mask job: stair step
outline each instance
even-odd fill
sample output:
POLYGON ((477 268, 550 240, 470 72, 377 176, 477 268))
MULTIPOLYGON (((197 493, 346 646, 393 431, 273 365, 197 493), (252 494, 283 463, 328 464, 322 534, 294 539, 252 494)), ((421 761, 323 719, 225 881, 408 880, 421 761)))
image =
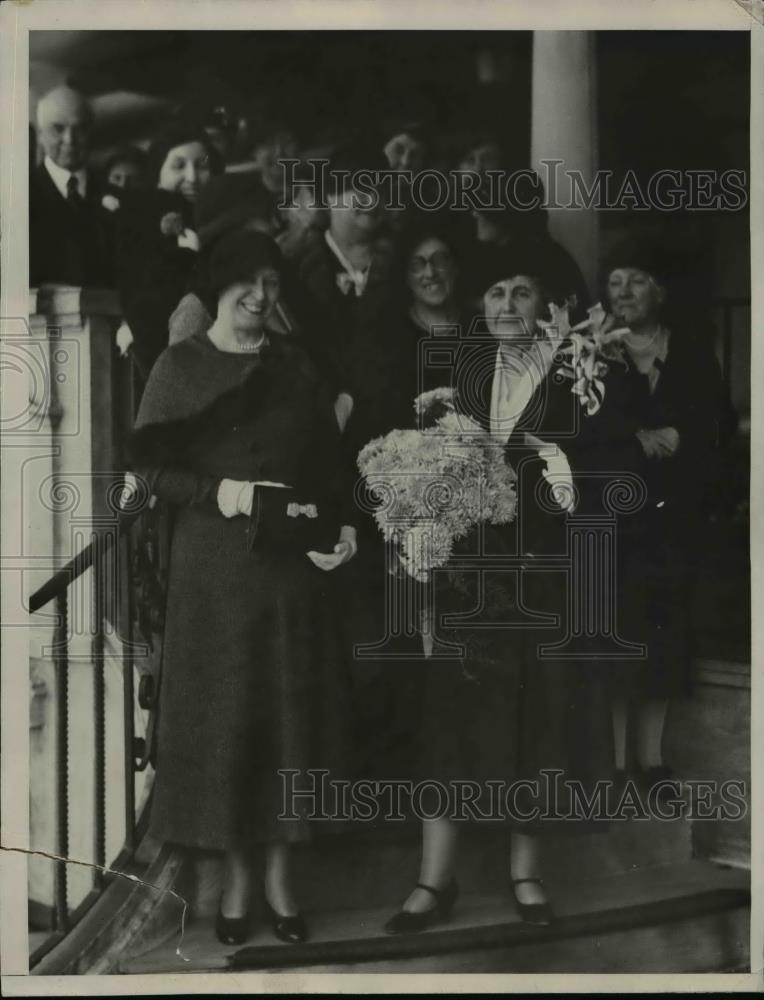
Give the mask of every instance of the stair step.
MULTIPOLYGON (((551 945, 547 938, 483 948, 453 950, 440 956, 425 955, 370 961, 290 967, 283 971, 295 974, 377 974, 381 973, 414 974, 570 974, 697 974, 719 972, 748 972, 748 914, 744 908, 735 908, 698 916, 694 912, 682 918, 678 913, 670 924, 650 925, 556 939, 551 945)), ((513 986, 507 982, 508 993, 513 986)))
MULTIPOLYGON (((413 828, 402 832, 376 830, 363 834, 323 835, 308 847, 294 850, 295 882, 305 909, 340 910, 363 908, 370 900, 381 906, 394 906, 404 900, 418 879, 420 848, 419 830, 413 828)), ((664 823, 653 819, 596 824, 598 832, 583 832, 574 836, 562 831, 544 834, 544 875, 550 881, 561 883, 691 860, 692 855, 691 826, 685 819, 664 823)), ((509 831, 470 826, 463 832, 456 875, 460 883, 476 892, 490 892, 509 878, 509 831)), ((220 864, 212 863, 194 903, 195 914, 208 917, 215 912, 221 889, 220 864)))
POLYGON ((517 918, 508 890, 469 893, 460 900, 450 924, 414 935, 389 938, 380 929, 392 910, 387 906, 341 910, 307 907, 313 938, 302 946, 276 944, 264 920, 258 923, 247 945, 235 951, 216 942, 211 919, 198 920, 189 927, 181 943, 175 927, 165 941, 139 956, 124 956, 119 971, 129 973, 267 969, 296 969, 357 971, 379 965, 399 972, 408 961, 422 971, 466 971, 472 962, 474 971, 517 971, 517 962, 529 971, 544 972, 570 964, 569 972, 626 971, 636 966, 642 971, 683 971, 676 962, 712 969, 738 968, 747 961, 747 918, 750 896, 749 874, 693 860, 678 864, 663 864, 563 884, 547 879, 558 919, 553 928, 531 928, 517 918), (684 943, 674 956, 669 948, 655 950, 656 939, 670 941, 678 934, 684 943))

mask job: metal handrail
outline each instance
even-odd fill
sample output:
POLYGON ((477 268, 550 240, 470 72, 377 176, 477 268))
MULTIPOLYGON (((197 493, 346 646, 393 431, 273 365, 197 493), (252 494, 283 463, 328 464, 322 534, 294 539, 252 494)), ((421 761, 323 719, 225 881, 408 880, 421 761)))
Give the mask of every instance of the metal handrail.
MULTIPOLYGON (((91 568, 96 572, 94 608, 96 627, 92 642, 92 663, 94 678, 95 827, 94 836, 96 875, 93 888, 73 913, 69 911, 66 863, 55 861, 53 911, 55 919, 54 932, 30 958, 30 964, 38 961, 62 940, 79 919, 99 897, 106 884, 102 873, 107 861, 105 853, 106 815, 106 705, 104 630, 106 574, 103 569, 104 559, 118 541, 123 543, 122 555, 124 572, 129 573, 128 532, 141 518, 144 508, 121 512, 113 525, 95 531, 93 540, 30 596, 29 610, 34 613, 55 600, 57 616, 53 649, 57 692, 56 705, 56 755, 58 763, 56 776, 57 854, 65 858, 69 852, 69 786, 68 739, 69 717, 68 590, 75 580, 91 568)), ((124 748, 125 790, 125 839, 120 857, 131 857, 136 845, 136 826, 134 785, 135 765, 135 740, 132 718, 134 702, 133 655, 130 641, 122 645, 125 731, 124 748)), ((129 624, 131 617, 131 599, 124 593, 119 615, 129 624)))
POLYGON ((76 579, 93 566, 96 558, 105 555, 116 541, 137 521, 143 511, 139 511, 121 514, 113 527, 94 531, 95 538, 29 597, 29 611, 34 614, 64 592, 76 579))

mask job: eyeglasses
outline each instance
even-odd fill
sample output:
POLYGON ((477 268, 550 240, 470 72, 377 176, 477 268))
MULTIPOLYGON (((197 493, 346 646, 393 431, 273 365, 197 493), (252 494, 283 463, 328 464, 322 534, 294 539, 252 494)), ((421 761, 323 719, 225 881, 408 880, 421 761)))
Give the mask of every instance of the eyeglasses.
POLYGON ((429 264, 433 270, 440 272, 447 270, 453 263, 452 255, 447 251, 444 250, 436 252, 427 258, 418 255, 412 258, 409 264, 409 273, 416 275, 422 274, 426 269, 429 264))

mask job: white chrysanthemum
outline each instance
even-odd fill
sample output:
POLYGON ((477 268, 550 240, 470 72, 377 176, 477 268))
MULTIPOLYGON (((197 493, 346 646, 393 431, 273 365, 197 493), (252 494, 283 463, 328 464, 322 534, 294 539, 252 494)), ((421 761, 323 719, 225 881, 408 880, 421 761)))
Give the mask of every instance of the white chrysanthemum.
POLYGON ((516 474, 506 463, 503 449, 476 421, 455 412, 452 389, 438 389, 417 398, 415 405, 418 412, 425 413, 437 405, 446 405, 446 410, 431 427, 421 431, 397 430, 368 443, 358 455, 358 467, 380 504, 374 516, 385 538, 396 542, 399 559, 408 573, 418 580, 426 580, 431 570, 448 564, 455 543, 480 523, 505 524, 513 520, 516 513, 516 474))

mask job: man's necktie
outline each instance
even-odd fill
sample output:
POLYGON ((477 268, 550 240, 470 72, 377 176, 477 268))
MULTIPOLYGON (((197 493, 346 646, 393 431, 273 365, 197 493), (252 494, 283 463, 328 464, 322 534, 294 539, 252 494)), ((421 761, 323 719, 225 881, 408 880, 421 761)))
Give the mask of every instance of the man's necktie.
POLYGON ((70 175, 67 181, 67 200, 70 205, 79 209, 84 205, 84 201, 79 192, 78 181, 76 176, 70 175))

